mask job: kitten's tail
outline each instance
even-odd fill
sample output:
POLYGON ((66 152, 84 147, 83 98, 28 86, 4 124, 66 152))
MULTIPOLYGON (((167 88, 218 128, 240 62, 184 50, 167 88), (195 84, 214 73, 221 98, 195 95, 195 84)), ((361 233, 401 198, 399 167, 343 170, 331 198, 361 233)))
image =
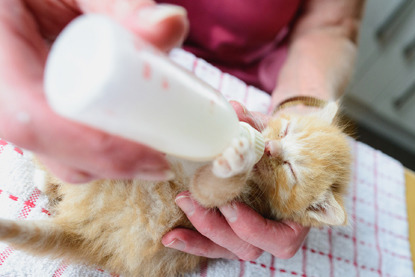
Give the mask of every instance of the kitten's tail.
POLYGON ((66 256, 68 252, 77 252, 80 240, 75 234, 71 234, 66 231, 60 226, 48 220, 40 221, 31 221, 29 220, 19 221, 0 219, 0 240, 11 245, 14 248, 28 252, 32 254, 44 256, 49 255, 56 257, 62 257, 66 256))

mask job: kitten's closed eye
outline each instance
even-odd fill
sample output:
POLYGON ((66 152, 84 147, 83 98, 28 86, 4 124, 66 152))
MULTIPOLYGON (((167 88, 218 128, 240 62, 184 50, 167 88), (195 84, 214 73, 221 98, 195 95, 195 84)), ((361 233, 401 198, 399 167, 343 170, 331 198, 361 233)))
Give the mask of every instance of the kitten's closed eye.
POLYGON ((293 168, 292 164, 290 162, 286 161, 285 162, 284 160, 283 165, 288 167, 290 172, 291 172, 292 176, 294 179, 295 180, 297 181, 297 177, 293 168))

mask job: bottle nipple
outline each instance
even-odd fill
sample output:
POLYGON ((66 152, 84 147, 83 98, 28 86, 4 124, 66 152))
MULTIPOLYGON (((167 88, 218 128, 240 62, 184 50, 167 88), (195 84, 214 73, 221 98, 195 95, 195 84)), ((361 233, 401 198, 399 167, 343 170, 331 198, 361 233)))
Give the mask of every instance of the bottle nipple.
POLYGON ((263 135, 249 124, 244 122, 239 122, 240 124, 240 136, 247 138, 251 144, 252 143, 254 146, 255 156, 256 158, 255 163, 256 163, 260 160, 264 153, 265 147, 265 143, 263 135))

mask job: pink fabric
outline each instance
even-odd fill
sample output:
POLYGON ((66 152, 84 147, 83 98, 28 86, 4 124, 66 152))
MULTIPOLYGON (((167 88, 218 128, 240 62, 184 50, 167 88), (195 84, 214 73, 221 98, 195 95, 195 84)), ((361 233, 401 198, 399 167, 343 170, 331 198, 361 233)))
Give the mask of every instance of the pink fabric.
POLYGON ((184 46, 185 49, 206 60, 222 70, 235 76, 252 85, 270 92, 275 86, 276 77, 286 56, 286 48, 284 44, 284 39, 289 31, 290 25, 293 21, 300 7, 301 0, 246 0, 242 1, 224 0, 160 0, 159 3, 168 3, 180 5, 187 9, 190 22, 190 31, 189 36, 184 46))

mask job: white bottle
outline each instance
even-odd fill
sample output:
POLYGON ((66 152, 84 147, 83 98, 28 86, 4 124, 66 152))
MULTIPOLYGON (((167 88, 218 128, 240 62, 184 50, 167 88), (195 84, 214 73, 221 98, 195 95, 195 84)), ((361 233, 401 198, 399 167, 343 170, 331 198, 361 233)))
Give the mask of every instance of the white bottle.
POLYGON ((109 18, 99 15, 84 15, 69 24, 55 42, 48 57, 45 74, 45 92, 50 105, 60 115, 95 128, 147 145, 162 152, 187 159, 201 161, 212 160, 223 152, 233 139, 241 135, 247 136, 256 147, 259 160, 265 150, 262 135, 247 124, 240 125, 236 114, 230 105, 219 92, 200 80, 191 73, 170 61, 167 56, 136 37, 123 27, 109 18))

